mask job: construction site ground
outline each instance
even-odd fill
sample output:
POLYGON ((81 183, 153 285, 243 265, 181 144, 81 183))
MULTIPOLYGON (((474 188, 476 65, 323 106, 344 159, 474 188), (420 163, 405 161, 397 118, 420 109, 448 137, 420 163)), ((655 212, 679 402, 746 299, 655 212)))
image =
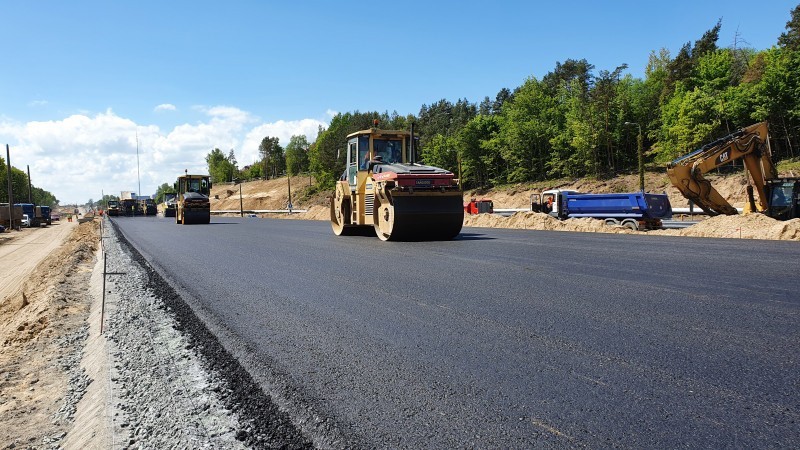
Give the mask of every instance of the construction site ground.
MULTIPOLYGON (((102 435, 105 424, 83 425, 83 431, 75 429, 76 404, 88 392, 87 385, 97 378, 85 364, 85 348, 98 339, 96 330, 90 328, 90 314, 97 314, 96 293, 89 293, 94 271, 98 273, 99 220, 91 220, 80 223, 63 220, 49 227, 0 233, 0 253, 3 263, 0 281, 0 448, 81 448, 92 442, 104 442, 102 435)), ((771 239, 800 241, 800 219, 779 222, 759 214, 712 217, 685 229, 651 231, 646 234, 728 238, 771 239)), ((636 191, 637 177, 632 175, 611 180, 582 180, 545 186, 516 186, 482 192, 465 192, 465 198, 492 198, 496 208, 526 208, 531 194, 547 188, 570 188, 585 192, 636 191)), ((541 213, 520 212, 508 217, 486 214, 465 217, 466 227, 493 227, 586 232, 637 233, 626 229, 606 226, 597 220, 581 219, 561 221, 541 213)), ((241 185, 243 209, 285 209, 288 202, 287 179, 248 182, 241 185)), ((327 192, 304 197, 310 182, 307 177, 294 177, 292 181, 294 207, 309 212, 291 214, 263 214, 264 217, 328 220, 327 192)), ((239 185, 215 185, 212 195, 212 210, 237 210, 240 204, 239 185)), ((745 185, 741 176, 727 176, 712 181, 719 191, 736 206, 743 207, 745 185)), ((685 206, 685 202, 661 175, 648 174, 647 184, 653 192, 666 192, 675 207, 685 206)))
MULTIPOLYGON (((695 237, 736 238, 800 241, 800 219, 782 222, 759 214, 707 217, 701 215, 675 215, 676 220, 701 221, 687 228, 649 231, 633 231, 620 227, 611 227, 596 219, 571 219, 562 221, 546 214, 530 212, 518 212, 510 216, 487 214, 465 216, 464 226, 583 232, 628 233, 641 233, 695 237)), ((472 198, 493 200, 495 209, 525 209, 530 207, 531 196, 547 189, 571 189, 586 193, 627 192, 638 192, 639 180, 638 173, 605 179, 558 180, 554 182, 513 185, 494 189, 464 191, 464 202, 472 198)), ((221 211, 235 211, 229 215, 238 215, 240 207, 244 210, 285 210, 289 202, 287 178, 283 177, 270 180, 259 180, 236 184, 218 184, 212 189, 211 209, 221 211)), ((256 216, 287 219, 329 220, 328 192, 320 192, 309 196, 305 195, 311 184, 309 177, 299 176, 291 179, 293 209, 307 210, 301 213, 260 213, 256 216)), ((713 186, 735 207, 744 208, 746 201, 746 181, 741 173, 726 175, 707 175, 713 186)), ((667 193, 673 208, 687 208, 688 203, 663 172, 646 172, 645 185, 648 192, 667 193)), ((793 176, 792 172, 781 175, 793 176)))

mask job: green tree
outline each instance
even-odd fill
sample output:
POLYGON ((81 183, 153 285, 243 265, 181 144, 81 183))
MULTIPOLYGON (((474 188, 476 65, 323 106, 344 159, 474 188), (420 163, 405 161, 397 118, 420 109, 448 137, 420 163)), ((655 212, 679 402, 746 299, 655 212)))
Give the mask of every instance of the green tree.
MULTIPOLYGON (((13 196, 12 203, 27 203, 29 200, 29 184, 26 172, 12 166, 11 170, 12 190, 13 196)), ((34 185, 30 185, 30 198, 33 203, 39 205, 56 206, 59 202, 53 194, 34 185)), ((0 202, 8 202, 7 165, 4 158, 0 157, 0 189, 0 202)))
POLYGON ((279 138, 267 136, 263 138, 259 148, 259 152, 266 177, 267 178, 274 178, 285 172, 286 166, 283 147, 280 146, 279 142, 279 138))
POLYGON ((769 120, 773 141, 773 153, 777 159, 788 157, 795 157, 798 153, 798 131, 800 127, 800 79, 797 75, 800 71, 800 51, 794 51, 784 48, 773 48, 764 53, 766 63, 762 77, 753 87, 756 99, 756 109, 752 116, 757 120, 769 120))
POLYGON ((289 174, 293 175, 308 171, 309 164, 308 155, 309 148, 310 146, 305 135, 299 135, 290 137, 290 141, 285 150, 286 164, 289 174))
POLYGON ((791 18, 786 24, 786 31, 779 36, 778 40, 778 44, 780 47, 795 51, 800 51, 800 4, 791 11, 791 18))
POLYGON ((458 150, 461 154, 462 176, 462 183, 469 187, 482 187, 505 182, 507 175, 507 167, 501 155, 497 135, 500 129, 500 121, 498 117, 493 115, 478 115, 468 122, 460 131, 457 136, 458 150))
POLYGON ((155 194, 155 199, 154 199, 156 203, 163 203, 165 200, 165 194, 170 193, 176 193, 174 186, 168 183, 164 183, 158 187, 155 194))
POLYGON ((235 171, 235 167, 223 153, 220 149, 214 148, 206 157, 209 173, 213 182, 231 182, 235 171))
POLYGON ((319 128, 316 143, 309 148, 309 165, 320 189, 329 189, 333 187, 335 182, 344 171, 346 154, 346 136, 354 132, 371 128, 374 124, 373 120, 378 119, 380 128, 403 128, 408 118, 392 117, 385 113, 383 114, 372 112, 362 113, 357 111, 352 113, 340 113, 333 117, 327 129, 319 128))

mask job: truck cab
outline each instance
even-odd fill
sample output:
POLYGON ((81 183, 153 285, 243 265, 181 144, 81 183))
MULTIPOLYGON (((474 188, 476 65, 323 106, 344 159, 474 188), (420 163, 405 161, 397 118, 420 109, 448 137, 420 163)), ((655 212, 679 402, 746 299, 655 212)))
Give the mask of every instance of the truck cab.
POLYGON ((562 208, 563 201, 566 194, 578 194, 579 192, 574 190, 558 189, 552 189, 550 190, 546 190, 541 193, 531 195, 531 211, 545 213, 557 218, 559 218, 562 208))

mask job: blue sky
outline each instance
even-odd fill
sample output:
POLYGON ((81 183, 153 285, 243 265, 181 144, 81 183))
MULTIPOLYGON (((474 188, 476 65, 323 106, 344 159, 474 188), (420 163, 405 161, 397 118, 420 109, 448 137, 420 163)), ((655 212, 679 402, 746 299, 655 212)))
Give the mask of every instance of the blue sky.
POLYGON ((627 63, 631 75, 641 78, 650 51, 666 47, 674 55, 684 43, 696 40, 722 18, 719 46, 732 46, 736 33, 751 47, 762 50, 775 44, 797 2, 776 0, 759 2, 731 1, 610 2, 588 1, 559 2, 511 1, 481 2, 346 2, 301 1, 159 2, 57 1, 23 2, 0 1, 3 37, 0 41, 0 143, 9 143, 15 167, 30 165, 34 184, 53 192, 63 203, 79 202, 124 190, 136 190, 140 177, 143 194, 152 194, 159 183, 170 182, 185 168, 204 172, 204 156, 214 147, 235 150, 241 166, 254 161, 258 144, 265 135, 279 136, 284 146, 292 134, 307 134, 312 141, 319 125, 324 126, 335 112, 374 110, 417 114, 422 104, 465 98, 475 103, 505 87, 513 89, 530 76, 541 78, 560 61, 585 58, 600 71, 627 63), (136 135, 140 145, 140 176, 135 175, 136 135))

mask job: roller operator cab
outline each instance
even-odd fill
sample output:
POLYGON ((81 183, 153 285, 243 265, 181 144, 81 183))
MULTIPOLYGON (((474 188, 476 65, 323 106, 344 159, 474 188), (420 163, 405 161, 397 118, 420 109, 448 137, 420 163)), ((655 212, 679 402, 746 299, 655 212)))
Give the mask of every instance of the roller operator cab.
POLYGON ((212 184, 208 175, 193 175, 187 174, 179 177, 175 184, 175 188, 177 192, 176 199, 176 206, 175 215, 177 224, 206 224, 210 223, 210 201, 209 197, 212 184))
POLYGON ((345 170, 336 185, 335 194, 331 199, 330 214, 333 231, 338 236, 373 230, 381 240, 449 240, 458 235, 463 224, 464 210, 460 185, 452 172, 442 169, 416 163, 415 149, 418 148, 412 127, 411 132, 400 130, 383 130, 375 128, 360 131, 347 135, 346 162, 345 170))

